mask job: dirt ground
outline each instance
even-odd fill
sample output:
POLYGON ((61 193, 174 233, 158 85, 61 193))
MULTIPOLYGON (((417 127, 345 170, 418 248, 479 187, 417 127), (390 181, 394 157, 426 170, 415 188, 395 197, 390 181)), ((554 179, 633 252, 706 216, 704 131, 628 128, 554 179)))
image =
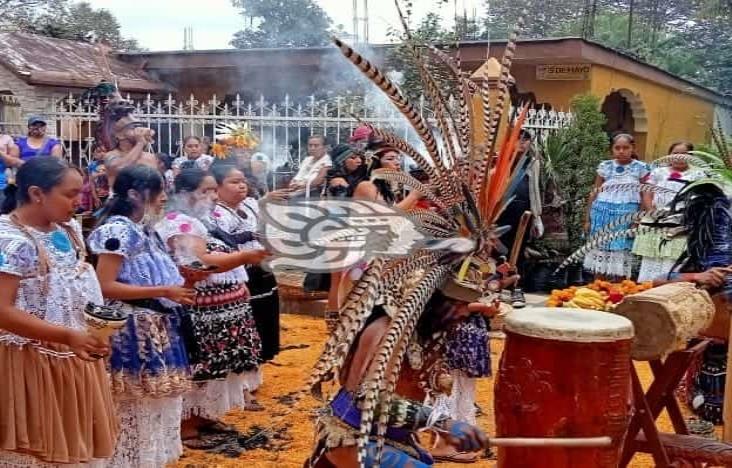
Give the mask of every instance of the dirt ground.
MULTIPOLYGON (((301 389, 306 376, 319 353, 326 334, 323 320, 297 315, 283 315, 282 324, 283 351, 274 362, 264 366, 264 384, 258 393, 258 399, 267 410, 260 412, 233 411, 223 419, 228 423, 233 424, 246 436, 250 445, 266 445, 266 448, 258 448, 244 452, 236 458, 199 451, 186 450, 185 454, 175 466, 179 468, 217 467, 288 468, 301 468, 313 445, 313 422, 312 411, 318 404, 308 396, 293 409, 288 396, 301 389), (276 436, 268 440, 259 437, 262 428, 273 428, 276 436)), ((478 385, 478 403, 486 413, 478 418, 478 424, 490 434, 494 433, 493 410, 493 379, 482 379, 478 385)), ((444 468, 462 468, 466 466, 486 468, 495 466, 495 462, 486 460, 470 465, 441 463, 436 466, 444 468)), ((651 456, 637 455, 630 466, 636 468, 654 467, 651 456)), ((500 340, 493 340, 491 345, 494 370, 504 343, 500 340)), ((646 385, 651 379, 649 367, 641 362, 638 367, 641 378, 646 385)), ((662 430, 671 431, 670 423, 665 413, 660 420, 662 430)))

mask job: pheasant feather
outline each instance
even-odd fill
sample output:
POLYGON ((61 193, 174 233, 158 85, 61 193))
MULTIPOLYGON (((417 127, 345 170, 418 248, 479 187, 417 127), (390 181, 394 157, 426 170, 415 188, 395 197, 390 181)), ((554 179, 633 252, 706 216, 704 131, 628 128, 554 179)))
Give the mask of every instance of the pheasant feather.
POLYGON ((494 150, 502 116, 505 109, 505 102, 508 95, 508 91, 510 76, 510 70, 515 53, 519 33, 523 28, 525 15, 528 13, 524 10, 519 17, 515 26, 509 36, 502 59, 501 68, 501 74, 497 98, 495 107, 491 112, 491 120, 489 132, 487 136, 486 153, 485 157, 490 158, 494 150))
POLYGON ((649 227, 641 226, 613 232, 601 232, 591 238, 581 247, 569 256, 555 271, 557 272, 576 262, 581 260, 592 250, 597 249, 615 240, 636 236, 642 234, 653 232, 658 230, 649 227))
POLYGON ((341 318, 336 329, 326 342, 323 353, 315 364, 314 369, 309 380, 308 386, 313 389, 313 394, 317 397, 321 397, 320 383, 329 379, 329 375, 334 377, 345 360, 352 344, 366 319, 371 313, 380 290, 380 282, 385 262, 384 260, 377 258, 367 268, 360 279, 353 287, 347 296, 341 311, 341 318))
POLYGON ((400 171, 385 169, 377 169, 372 171, 371 176, 371 180, 378 179, 394 183, 398 183, 417 191, 433 203, 442 210, 446 210, 447 209, 443 202, 438 198, 428 186, 420 182, 410 175, 400 171))
POLYGON ((427 302, 436 288, 445 280, 449 271, 447 267, 443 266, 430 271, 406 299, 398 316, 393 319, 371 365, 364 384, 364 393, 361 403, 361 424, 358 442, 359 454, 359 462, 363 467, 366 454, 366 446, 372 431, 375 408, 380 396, 379 389, 385 384, 384 380, 387 372, 388 364, 394 357, 399 344, 404 338, 412 335, 418 319, 421 315, 427 302))
POLYGON ((698 157, 688 154, 672 154, 654 160, 651 164, 654 167, 669 166, 680 162, 685 163, 691 166, 695 166, 701 168, 709 168, 710 164, 706 161, 698 157))
MULTIPOLYGON (((658 194, 675 194, 679 192, 676 190, 652 184, 644 183, 623 183, 621 184, 612 184, 604 185, 598 188, 594 189, 596 193, 604 192, 619 193, 630 193, 634 192, 658 194)), ((681 184, 685 181, 679 180, 681 184)))
POLYGON ((380 138, 388 145, 404 153, 415 161, 418 165, 425 173, 429 179, 431 184, 435 185, 438 193, 445 198, 448 204, 459 201, 460 195, 455 191, 446 174, 446 170, 433 166, 416 150, 402 139, 389 132, 370 126, 373 131, 375 136, 380 138))
POLYGON ((402 95, 394 84, 376 67, 349 46, 337 38, 333 38, 334 42, 344 56, 360 69, 359 70, 381 89, 402 114, 406 117, 422 141, 435 166, 444 172, 445 169, 440 158, 436 140, 429 129, 427 124, 411 103, 402 95))

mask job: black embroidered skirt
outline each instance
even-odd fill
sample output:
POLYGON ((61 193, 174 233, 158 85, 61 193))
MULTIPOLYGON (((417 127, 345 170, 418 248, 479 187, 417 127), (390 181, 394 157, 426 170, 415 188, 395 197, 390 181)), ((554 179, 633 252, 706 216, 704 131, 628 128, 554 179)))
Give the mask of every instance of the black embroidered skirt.
POLYGON ((183 315, 184 333, 193 379, 197 381, 224 378, 230 373, 238 373, 255 370, 261 362, 261 342, 252 313, 251 307, 246 297, 246 289, 243 285, 233 284, 226 286, 206 286, 197 288, 198 296, 197 305, 185 308, 183 315))

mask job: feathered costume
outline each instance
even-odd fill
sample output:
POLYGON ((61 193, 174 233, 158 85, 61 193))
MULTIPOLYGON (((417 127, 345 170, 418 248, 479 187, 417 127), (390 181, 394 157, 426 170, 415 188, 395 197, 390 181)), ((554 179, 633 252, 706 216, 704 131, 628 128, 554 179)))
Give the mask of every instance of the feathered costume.
MULTIPOLYGON (((339 446, 358 445, 360 466, 378 465, 385 439, 392 440, 395 431, 412 431, 427 424, 431 409, 396 397, 395 387, 419 320, 435 291, 440 290, 447 296, 470 303, 491 294, 487 281, 495 271, 495 263, 491 257, 500 231, 494 223, 511 199, 511 192, 521 164, 515 160, 519 132, 527 111, 522 111, 505 139, 498 145, 498 132, 508 95, 509 71, 514 54, 517 30, 512 32, 502 60, 502 70, 495 105, 491 107, 488 80, 479 85, 469 80, 461 69, 459 55, 453 58, 431 47, 431 54, 450 70, 457 89, 458 107, 455 112, 448 107, 446 98, 425 64, 424 49, 411 48, 427 95, 432 104, 441 139, 436 138, 425 119, 380 70, 342 41, 333 39, 342 54, 379 88, 407 119, 425 146, 425 155, 392 133, 369 125, 376 137, 412 158, 429 178, 429 183, 421 183, 406 174, 380 170, 374 177, 391 182, 399 183, 418 191, 436 207, 433 211, 415 210, 408 215, 423 233, 439 238, 461 237, 472 240, 474 247, 468 254, 420 250, 407 257, 393 259, 377 258, 370 263, 345 299, 336 326, 315 366, 308 383, 314 395, 322 397, 321 385, 337 379, 375 307, 380 304, 390 317, 388 329, 372 360, 356 394, 347 402, 357 413, 342 412, 343 391, 331 402, 326 412, 330 418, 339 417, 338 437, 319 431, 319 450, 323 451, 339 446), (473 98, 482 100, 481 130, 474 128, 473 98), (367 454, 367 444, 373 440, 379 447, 375 458, 367 454), (495 168, 491 163, 497 148, 495 168)), ((316 453, 311 462, 322 454, 316 453)), ((391 445, 402 446, 398 441, 391 445)))

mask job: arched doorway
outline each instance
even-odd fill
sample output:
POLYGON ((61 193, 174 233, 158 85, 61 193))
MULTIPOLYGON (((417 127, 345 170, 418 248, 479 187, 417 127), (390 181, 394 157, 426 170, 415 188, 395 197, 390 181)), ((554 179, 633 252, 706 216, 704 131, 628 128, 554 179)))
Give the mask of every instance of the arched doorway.
POLYGON ((647 120, 645 108, 639 96, 627 89, 615 90, 607 95, 602 105, 602 112, 607 116, 607 122, 604 129, 610 134, 618 132, 626 132, 632 134, 636 141, 637 152, 642 158, 645 154, 647 130, 647 120))

